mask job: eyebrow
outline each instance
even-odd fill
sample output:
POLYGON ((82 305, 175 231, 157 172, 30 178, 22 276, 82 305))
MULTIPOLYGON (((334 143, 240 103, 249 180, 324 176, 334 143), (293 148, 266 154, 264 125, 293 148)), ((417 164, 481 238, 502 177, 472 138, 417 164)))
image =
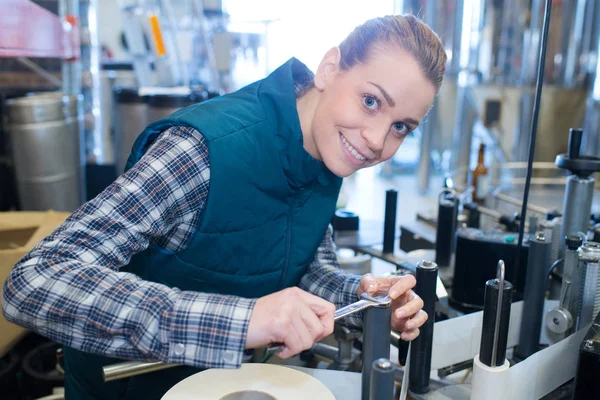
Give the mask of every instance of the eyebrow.
MULTIPOLYGON (((391 107, 395 107, 395 102, 383 88, 377 84, 370 81, 367 82, 378 88, 382 95, 386 101, 391 107)), ((404 122, 417 126, 419 125, 419 122, 409 117, 410 118, 406 118, 401 122, 404 122)))

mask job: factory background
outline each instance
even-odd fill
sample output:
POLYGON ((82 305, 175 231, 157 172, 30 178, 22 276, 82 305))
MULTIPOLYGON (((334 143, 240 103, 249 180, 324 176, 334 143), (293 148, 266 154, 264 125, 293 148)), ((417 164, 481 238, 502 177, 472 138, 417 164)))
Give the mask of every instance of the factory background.
MULTIPOLYGON (((293 56, 315 71, 325 51, 336 45, 357 25, 379 15, 411 13, 417 15, 439 35, 448 56, 444 83, 427 118, 390 160, 345 178, 332 222, 340 265, 352 273, 385 275, 424 274, 423 259, 436 262, 429 341, 419 345, 430 359, 413 367, 428 377, 410 377, 417 390, 412 398, 433 398, 442 391, 451 399, 468 398, 461 390, 479 390, 481 383, 473 382, 481 348, 458 345, 467 341, 484 342, 486 299, 504 261, 502 276, 514 286, 504 298, 506 311, 491 330, 504 339, 499 350, 511 366, 503 380, 517 375, 513 368, 546 365, 546 381, 514 382, 524 399, 600 398, 600 386, 594 379, 600 369, 600 335, 589 330, 600 309, 600 190, 595 182, 600 163, 600 5, 592 0, 553 0, 551 18, 545 22, 546 1, 540 0, 123 0, 0 0, 0 123, 0 278, 3 283, 15 262, 80 206, 100 193, 123 172, 135 139, 148 124, 190 105, 223 96, 264 77, 293 56), (461 341, 448 340, 459 328, 449 323, 460 318, 475 328, 461 341), (446 346, 455 347, 452 355, 443 355, 446 346)), ((64 376, 60 366, 60 345, 0 319, 0 388, 6 387, 9 399, 60 398, 64 376)), ((335 334, 289 364, 299 368, 326 369, 361 374, 364 337, 336 330, 335 334)), ((395 393, 400 396, 406 349, 392 334, 390 359, 396 366, 395 393)), ((312 375, 330 387, 329 377, 312 375)), ((268 359, 273 364, 286 364, 275 356, 268 359)))

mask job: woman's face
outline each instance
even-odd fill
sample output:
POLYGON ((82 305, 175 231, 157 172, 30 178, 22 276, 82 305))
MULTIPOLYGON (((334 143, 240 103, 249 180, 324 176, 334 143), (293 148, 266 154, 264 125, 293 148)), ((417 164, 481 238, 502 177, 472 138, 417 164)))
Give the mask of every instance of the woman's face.
POLYGON ((325 56, 315 76, 315 87, 320 93, 311 125, 312 140, 306 149, 316 158, 322 160, 331 172, 341 177, 349 176, 359 169, 375 165, 391 158, 396 152, 408 134, 418 126, 433 103, 436 93, 434 86, 424 75, 414 58, 403 50, 384 47, 373 52, 366 63, 356 65, 345 72, 339 68, 339 52, 337 48, 330 50, 325 56))

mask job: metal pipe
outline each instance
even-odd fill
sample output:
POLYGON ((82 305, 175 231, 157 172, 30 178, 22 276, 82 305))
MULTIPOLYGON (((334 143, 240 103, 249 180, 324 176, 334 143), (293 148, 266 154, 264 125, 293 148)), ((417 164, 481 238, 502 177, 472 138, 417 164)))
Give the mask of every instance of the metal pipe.
POLYGON ((129 361, 131 362, 118 363, 103 367, 103 377, 105 382, 109 382, 115 380, 127 378, 133 376, 179 366, 175 364, 168 364, 157 362, 148 363, 135 361, 129 361))
POLYGON ((363 352, 362 379, 362 400, 369 400, 370 394, 371 373, 374 361, 380 358, 389 359, 390 353, 390 345, 389 340, 381 340, 381 334, 388 335, 391 330, 391 306, 386 307, 373 307, 369 308, 364 311, 363 325, 364 329, 363 336, 363 344, 362 348, 363 352))
MULTIPOLYGON (((579 232, 587 232, 589 226, 589 222, 594 192, 594 188, 595 180, 593 175, 587 178, 572 175, 568 177, 566 187, 564 198, 564 207, 560 237, 575 235, 579 232)), ((559 256, 563 256, 565 247, 562 241, 559 256)))
POLYGON ((381 358, 374 361, 372 365, 370 380, 370 391, 369 400, 389 400, 393 399, 395 376, 395 366, 387 359, 381 358))
POLYGON ((24 57, 16 57, 15 59, 20 63, 44 78, 57 87, 61 87, 62 81, 54 76, 32 61, 28 58, 24 57))
MULTIPOLYGON (((507 195, 498 192, 493 195, 496 199, 518 206, 522 206, 524 201, 516 199, 507 195)), ((527 210, 528 210, 542 214, 546 214, 548 211, 548 209, 528 203, 527 206, 527 210)))
POLYGON ((416 277, 417 283, 414 292, 420 296, 424 303, 423 310, 428 314, 429 318, 420 329, 420 334, 411 344, 409 381, 410 383, 410 391, 415 393, 422 394, 429 391, 429 381, 430 377, 433 335, 433 331, 435 319, 436 286, 438 271, 438 267, 436 263, 429 261, 421 261, 417 266, 416 277))
POLYGON ((551 248, 551 241, 547 240, 541 231, 535 238, 531 239, 529 251, 522 317, 519 344, 517 348, 517 354, 520 358, 524 359, 537 352, 539 344, 541 327, 543 318, 543 312, 544 302, 547 286, 548 268, 550 264, 551 248))

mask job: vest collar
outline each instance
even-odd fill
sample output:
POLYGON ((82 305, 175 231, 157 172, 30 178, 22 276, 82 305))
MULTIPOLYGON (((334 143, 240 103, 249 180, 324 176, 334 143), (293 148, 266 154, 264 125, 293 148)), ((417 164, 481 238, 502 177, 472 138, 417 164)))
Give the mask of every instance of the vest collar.
POLYGON ((306 83, 308 79, 312 79, 312 72, 301 62, 295 58, 291 59, 271 73, 268 77, 262 80, 258 90, 258 94, 268 120, 273 129, 284 171, 291 186, 299 188, 318 180, 323 186, 329 184, 336 176, 328 170, 324 163, 313 158, 303 147, 303 138, 296 103, 296 85, 306 83))

